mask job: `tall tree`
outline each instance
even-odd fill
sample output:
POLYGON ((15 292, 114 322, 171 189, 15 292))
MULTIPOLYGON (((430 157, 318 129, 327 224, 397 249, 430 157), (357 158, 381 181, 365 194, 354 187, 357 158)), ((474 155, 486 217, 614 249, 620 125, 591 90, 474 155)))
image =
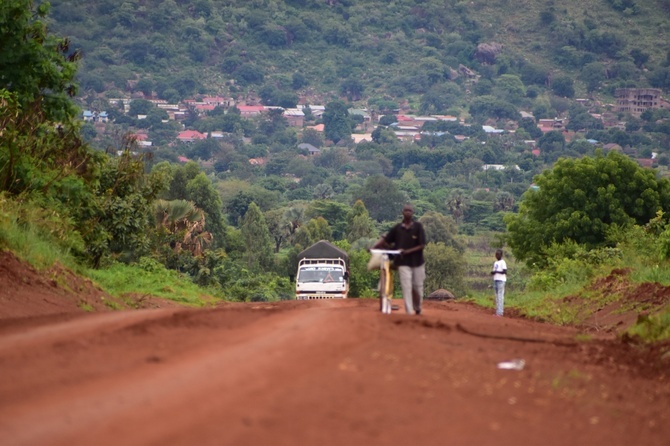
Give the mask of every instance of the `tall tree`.
POLYGON ((324 130, 325 138, 337 143, 341 140, 350 137, 352 133, 351 122, 349 118, 349 114, 347 104, 341 101, 333 101, 326 105, 323 116, 324 130))
POLYGON ((368 178, 360 192, 358 198, 362 200, 369 212, 371 217, 379 222, 384 221, 399 219, 401 214, 402 207, 406 199, 405 194, 401 192, 392 180, 381 175, 376 175, 368 178))
POLYGON ((214 237, 214 247, 222 247, 225 243, 225 225, 223 219, 222 205, 220 196, 214 187, 210 179, 202 172, 188 182, 186 186, 187 196, 196 206, 204 211, 206 215, 205 223, 205 227, 214 237))
POLYGON ((259 207, 253 201, 249 206, 243 218, 241 228, 241 232, 246 249, 245 256, 246 266, 253 271, 260 271, 269 267, 273 264, 272 245, 269 230, 264 216, 259 207))
POLYGON ((465 285, 464 280, 466 267, 466 263, 461 252, 451 246, 448 246, 441 242, 437 243, 428 243, 424 251, 426 262, 426 271, 425 290, 429 293, 438 289, 446 289, 452 292, 456 296, 463 296, 465 293, 465 285))
POLYGON ((43 111, 46 120, 65 121, 75 116, 77 111, 71 99, 77 92, 75 81, 77 65, 80 55, 78 51, 73 51, 67 38, 56 37, 48 32, 46 22, 50 7, 49 3, 41 3, 33 13, 34 5, 33 0, 3 0, 0 4, 0 58, 0 89, 6 89, 16 94, 23 109, 27 109, 37 107, 43 111))
POLYGON ((434 211, 427 211, 419 220, 423 225, 425 229, 427 242, 441 243, 451 247, 463 253, 464 248, 460 242, 456 239, 457 231, 457 227, 455 221, 449 217, 434 211))
POLYGON ((305 248, 321 240, 332 241, 332 231, 327 221, 322 217, 310 219, 305 225, 300 227, 295 236, 295 244, 305 248))
POLYGON ((368 212, 362 200, 357 200, 351 210, 347 218, 347 228, 346 239, 352 243, 359 239, 378 238, 378 232, 373 221, 370 217, 368 212))

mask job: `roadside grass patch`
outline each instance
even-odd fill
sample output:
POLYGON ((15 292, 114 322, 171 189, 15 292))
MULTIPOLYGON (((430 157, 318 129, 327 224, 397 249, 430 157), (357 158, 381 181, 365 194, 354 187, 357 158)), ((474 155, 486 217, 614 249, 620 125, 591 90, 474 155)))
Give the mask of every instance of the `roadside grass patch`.
POLYGON ((194 284, 189 278, 173 270, 166 269, 159 262, 151 262, 151 267, 141 267, 137 265, 128 265, 120 263, 113 264, 109 267, 98 270, 91 269, 86 271, 87 276, 98 283, 105 291, 114 296, 121 298, 132 295, 143 295, 154 296, 196 307, 202 307, 207 305, 214 299, 221 299, 220 291, 210 290, 194 284))
POLYGON ((82 252, 84 244, 78 232, 72 229, 72 225, 67 216, 60 214, 57 210, 48 208, 41 203, 31 200, 27 197, 17 198, 9 198, 6 193, 0 193, 0 249, 10 250, 19 258, 27 262, 40 271, 50 267, 57 261, 75 271, 79 269, 77 262, 71 252, 76 251, 82 252))

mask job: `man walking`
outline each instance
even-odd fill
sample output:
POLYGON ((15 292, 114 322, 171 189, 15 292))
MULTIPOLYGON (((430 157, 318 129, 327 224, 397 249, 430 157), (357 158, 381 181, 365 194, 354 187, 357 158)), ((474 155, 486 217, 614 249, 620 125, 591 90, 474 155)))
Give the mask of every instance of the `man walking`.
POLYGON ((397 224, 374 245, 373 249, 381 248, 385 246, 391 246, 401 253, 394 259, 394 263, 397 267, 401 285, 404 303, 407 314, 421 315, 424 289, 425 271, 425 262, 423 252, 426 242, 425 232, 422 224, 414 219, 414 210, 411 204, 406 204, 403 208, 402 213, 403 217, 402 222, 397 224))

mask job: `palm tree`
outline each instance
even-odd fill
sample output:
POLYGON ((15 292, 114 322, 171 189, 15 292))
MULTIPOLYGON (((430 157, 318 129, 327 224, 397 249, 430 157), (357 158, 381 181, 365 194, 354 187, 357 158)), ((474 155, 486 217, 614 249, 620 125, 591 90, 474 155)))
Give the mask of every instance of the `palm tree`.
POLYGON ((174 236, 180 237, 182 232, 181 241, 175 243, 174 248, 175 252, 183 249, 190 252, 195 256, 201 255, 204 247, 212 242, 213 239, 212 234, 204 230, 205 224, 205 220, 204 211, 195 206, 192 202, 184 200, 158 200, 154 203, 153 210, 154 220, 157 228, 162 228, 174 236))

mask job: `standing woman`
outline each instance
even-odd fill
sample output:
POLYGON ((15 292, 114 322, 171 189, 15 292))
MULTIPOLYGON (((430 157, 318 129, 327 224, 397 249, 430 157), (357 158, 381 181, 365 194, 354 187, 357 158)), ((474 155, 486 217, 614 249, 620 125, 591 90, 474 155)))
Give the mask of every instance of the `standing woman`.
POLYGON ((504 306, 504 298, 507 268, 505 260, 502 259, 503 255, 503 251, 499 248, 495 253, 496 261, 494 262, 491 274, 493 276, 496 308, 495 316, 503 316, 504 306))

